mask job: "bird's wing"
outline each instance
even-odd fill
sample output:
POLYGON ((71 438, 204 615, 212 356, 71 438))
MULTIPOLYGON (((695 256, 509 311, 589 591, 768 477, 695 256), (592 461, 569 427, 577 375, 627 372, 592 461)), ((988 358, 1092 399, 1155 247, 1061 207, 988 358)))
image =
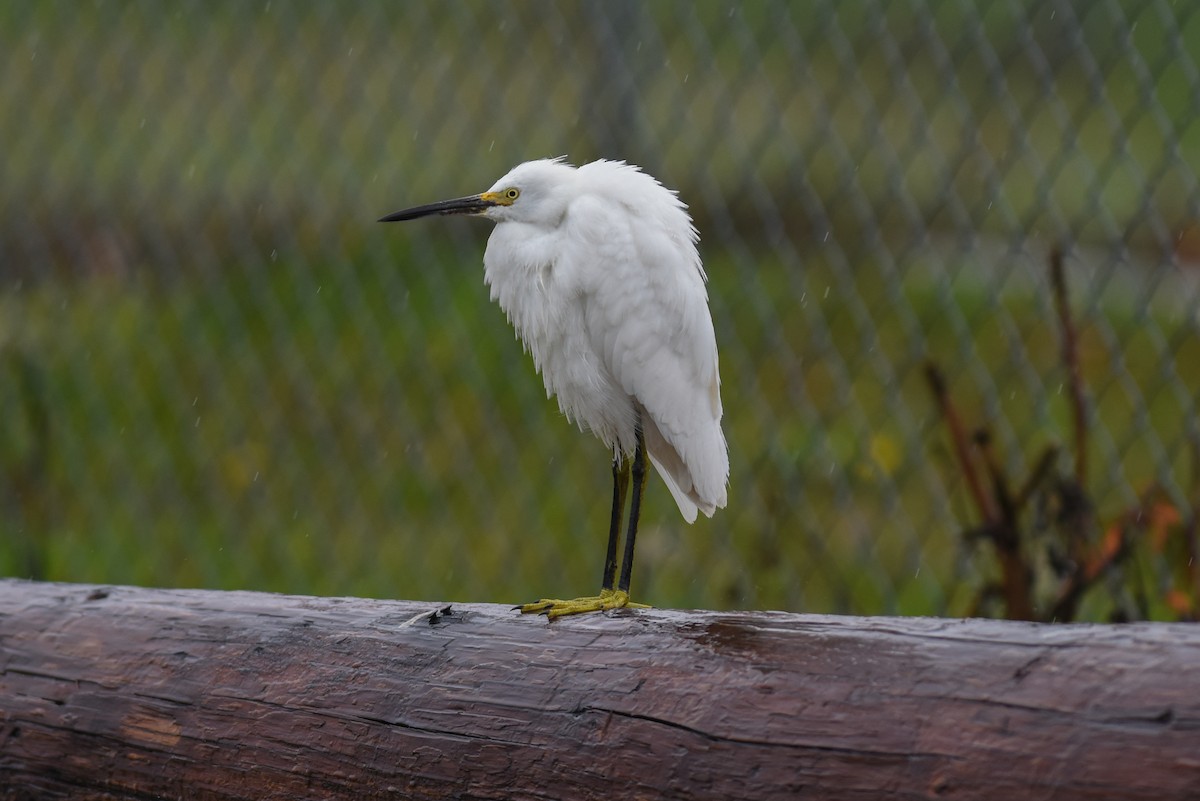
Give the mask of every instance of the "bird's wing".
POLYGON ((679 215, 687 227, 674 231, 652 217, 633 213, 626 207, 607 199, 584 196, 570 206, 567 223, 573 234, 564 238, 567 243, 562 263, 575 270, 589 338, 598 357, 621 388, 639 405, 650 457, 671 490, 685 519, 694 520, 697 509, 708 515, 725 504, 729 457, 720 424, 722 413, 716 343, 703 276, 685 213, 679 215))

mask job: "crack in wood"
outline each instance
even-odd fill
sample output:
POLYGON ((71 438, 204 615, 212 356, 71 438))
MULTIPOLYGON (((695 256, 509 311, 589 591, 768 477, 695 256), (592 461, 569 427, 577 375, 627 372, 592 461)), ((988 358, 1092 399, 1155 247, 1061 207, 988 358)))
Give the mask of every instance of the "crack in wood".
POLYGON ((0 799, 6 786, 36 782, 37 797, 137 799, 193 795, 216 801, 346 795, 362 798, 610 798, 616 786, 652 797, 791 799, 801 792, 817 797, 952 797, 960 801, 1033 797, 1175 801, 1194 798, 1200 775, 1194 747, 1200 722, 1200 628, 1186 625, 1052 626, 1000 622, 845 618, 772 613, 646 611, 545 623, 516 616, 497 606, 454 603, 461 625, 428 625, 431 603, 305 598, 261 594, 109 588, 108 597, 81 604, 88 587, 0 580, 0 799))

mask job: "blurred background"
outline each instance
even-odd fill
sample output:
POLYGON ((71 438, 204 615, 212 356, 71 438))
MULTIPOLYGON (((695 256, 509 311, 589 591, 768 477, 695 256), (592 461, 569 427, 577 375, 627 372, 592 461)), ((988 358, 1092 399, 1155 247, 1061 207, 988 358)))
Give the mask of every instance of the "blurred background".
POLYGON ((1079 618, 1188 617, 1192 608, 1200 452, 1200 4, 1193 2, 1051 2, 561 3, 113 2, 0 4, 0 574, 55 580, 507 603, 596 591, 611 494, 609 454, 563 419, 481 281, 488 222, 456 218, 383 226, 375 219, 405 206, 481 191, 516 163, 545 156, 628 159, 681 192, 699 228, 718 340, 732 472, 728 509, 688 527, 660 482, 649 486, 634 578, 635 597, 658 606, 953 615, 986 614, 1002 573, 962 441, 988 496, 1014 506, 1041 616, 1078 554, 1098 554, 1079 618), (1076 356, 1068 360, 1048 266, 1051 249, 1062 248, 1076 356), (1079 542, 1055 545, 1067 487, 1083 494, 1079 542), (926 378, 936 363, 966 433, 954 437, 926 378), (1086 448, 1079 464, 1073 389, 1082 386, 1086 448))

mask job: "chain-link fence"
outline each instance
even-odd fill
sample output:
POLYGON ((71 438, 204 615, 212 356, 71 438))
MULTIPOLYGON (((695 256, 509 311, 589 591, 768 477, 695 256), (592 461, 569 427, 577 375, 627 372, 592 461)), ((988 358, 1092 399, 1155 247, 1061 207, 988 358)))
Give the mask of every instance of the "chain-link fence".
POLYGON ((1088 488, 1099 533, 1154 491, 1195 540, 1200 330, 1200 4, 1189 2, 823 3, 7 3, 0 19, 0 573, 54 579, 506 602, 595 591, 610 499, 608 454, 563 420, 481 282, 487 223, 449 218, 396 227, 372 222, 399 207, 483 190, 514 164, 535 157, 626 158, 680 191, 697 220, 718 336, 732 475, 728 509, 688 527, 659 483, 649 490, 633 588, 656 605, 959 614, 969 611, 996 568, 962 533, 980 522, 964 472, 924 374, 936 362, 965 425, 989 428, 993 469, 1025 476, 1050 441, 1072 453, 1072 386, 1046 266, 1050 249, 1062 246, 1086 399, 1088 488))

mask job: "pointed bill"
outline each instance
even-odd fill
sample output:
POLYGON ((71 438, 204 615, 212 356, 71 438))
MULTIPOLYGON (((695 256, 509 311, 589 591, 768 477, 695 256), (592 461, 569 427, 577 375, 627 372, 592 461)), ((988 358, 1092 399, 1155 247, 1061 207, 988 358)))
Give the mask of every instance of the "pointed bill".
POLYGON ((503 204, 497 193, 486 192, 480 194, 437 202, 410 208, 393 213, 379 219, 380 222, 405 221, 433 215, 452 215, 459 214, 474 215, 481 214, 491 207, 503 204))

